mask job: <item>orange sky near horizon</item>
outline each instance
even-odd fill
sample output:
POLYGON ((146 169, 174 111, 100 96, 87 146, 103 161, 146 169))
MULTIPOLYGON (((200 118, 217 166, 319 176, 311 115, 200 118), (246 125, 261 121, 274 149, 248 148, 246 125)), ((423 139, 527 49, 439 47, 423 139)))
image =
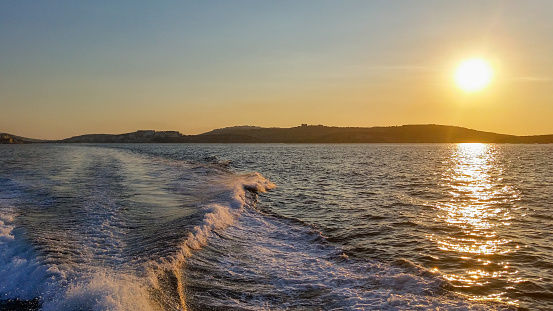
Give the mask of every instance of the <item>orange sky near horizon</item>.
POLYGON ((385 1, 356 1, 346 2, 314 1, 265 3, 250 1, 211 4, 192 2, 134 5, 130 2, 75 3, 60 1, 46 3, 26 2, 1 2, 0 8, 0 131, 32 138, 55 139, 90 133, 124 133, 141 129, 176 130, 186 134, 197 134, 216 128, 239 125, 253 125, 267 127, 293 127, 303 123, 362 127, 425 124, 455 125, 491 132, 520 135, 553 134, 553 58, 553 27, 549 20, 553 13, 553 1, 501 1, 455 2, 419 1, 396 4, 385 1), (460 61, 478 56, 490 62, 495 73, 491 84, 479 92, 465 93, 455 85, 453 74, 460 61))

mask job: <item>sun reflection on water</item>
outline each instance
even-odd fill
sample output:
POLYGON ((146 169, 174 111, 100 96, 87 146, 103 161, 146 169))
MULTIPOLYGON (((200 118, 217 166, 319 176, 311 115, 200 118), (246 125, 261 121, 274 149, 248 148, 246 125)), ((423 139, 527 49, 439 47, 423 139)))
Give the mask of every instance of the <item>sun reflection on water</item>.
POLYGON ((503 278, 506 282, 517 283, 523 281, 517 276, 518 271, 498 257, 516 251, 517 247, 512 240, 501 235, 505 228, 511 225, 511 212, 518 197, 516 189, 502 182, 503 167, 499 161, 500 150, 496 145, 484 144, 459 144, 452 147, 450 157, 445 163, 447 167, 441 177, 442 184, 448 195, 448 199, 439 201, 433 206, 439 210, 435 221, 444 225, 442 232, 429 234, 428 238, 436 243, 437 247, 444 252, 440 259, 454 258, 466 261, 462 269, 444 271, 442 275, 458 288, 469 288, 474 299, 487 300, 503 300, 503 292, 492 291, 480 293, 474 289, 488 284, 496 279, 503 278))

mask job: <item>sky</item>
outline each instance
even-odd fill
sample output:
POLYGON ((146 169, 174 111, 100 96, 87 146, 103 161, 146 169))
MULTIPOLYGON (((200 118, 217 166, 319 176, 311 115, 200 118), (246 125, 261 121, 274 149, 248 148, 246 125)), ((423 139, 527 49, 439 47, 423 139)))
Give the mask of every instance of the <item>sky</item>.
POLYGON ((401 1, 285 1, 103 1, 48 1, 0 0, 0 131, 33 138, 56 139, 91 133, 124 133, 142 129, 175 130, 185 134, 196 134, 227 126, 250 125, 269 127, 293 127, 303 123, 333 126, 388 126, 408 124, 444 124, 515 135, 553 134, 553 0, 454 1, 405 0, 401 1), (453 77, 456 66, 464 60, 476 57, 484 59, 493 66, 494 76, 490 85, 480 92, 466 93, 456 87, 453 77))

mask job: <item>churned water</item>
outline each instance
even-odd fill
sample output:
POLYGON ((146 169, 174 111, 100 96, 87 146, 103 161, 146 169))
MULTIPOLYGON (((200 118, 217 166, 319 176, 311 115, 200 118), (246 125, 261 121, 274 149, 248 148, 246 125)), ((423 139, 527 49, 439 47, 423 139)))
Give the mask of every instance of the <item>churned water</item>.
POLYGON ((29 145, 0 147, 0 310, 468 310, 553 309, 553 215, 553 165, 549 159, 553 145, 438 144, 434 145, 151 145, 29 145))

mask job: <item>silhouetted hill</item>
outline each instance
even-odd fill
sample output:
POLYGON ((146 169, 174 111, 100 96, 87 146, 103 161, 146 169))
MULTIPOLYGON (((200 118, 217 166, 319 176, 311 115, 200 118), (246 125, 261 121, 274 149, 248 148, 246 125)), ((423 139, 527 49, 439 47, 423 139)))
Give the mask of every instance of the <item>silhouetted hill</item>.
POLYGON ((77 136, 57 141, 45 141, 29 139, 7 134, 0 134, 0 142, 7 143, 49 142, 70 143, 455 143, 470 142, 493 143, 553 143, 553 135, 525 136, 519 136, 480 131, 455 126, 435 125, 405 125, 401 126, 364 128, 356 127, 330 127, 319 125, 305 125, 289 128, 265 128, 250 126, 241 126, 218 129, 198 135, 184 135, 176 131, 164 131, 142 130, 130 133, 118 134, 92 134, 77 136))
POLYGON ((217 129, 204 133, 204 134, 209 135, 223 135, 227 133, 231 133, 237 131, 252 130, 263 129, 262 127, 256 126, 242 125, 244 126, 236 126, 228 127, 217 129))
POLYGON ((0 133, 0 144, 15 144, 34 143, 45 142, 47 141, 43 140, 28 138, 18 136, 6 133, 0 133))
POLYGON ((221 129, 198 135, 183 137, 183 142, 203 142, 224 143, 228 142, 241 143, 369 143, 448 143, 471 142, 494 143, 553 143, 553 135, 531 136, 518 136, 479 131, 455 126, 433 125, 409 125, 386 127, 359 128, 353 127, 335 127, 302 125, 297 127, 289 128, 248 128, 242 127, 221 129))
POLYGON ((58 142, 67 143, 144 143, 167 142, 177 142, 175 140, 184 136, 180 133, 176 131, 164 131, 144 130, 140 130, 135 132, 122 134, 90 134, 77 136, 61 140, 58 142))

